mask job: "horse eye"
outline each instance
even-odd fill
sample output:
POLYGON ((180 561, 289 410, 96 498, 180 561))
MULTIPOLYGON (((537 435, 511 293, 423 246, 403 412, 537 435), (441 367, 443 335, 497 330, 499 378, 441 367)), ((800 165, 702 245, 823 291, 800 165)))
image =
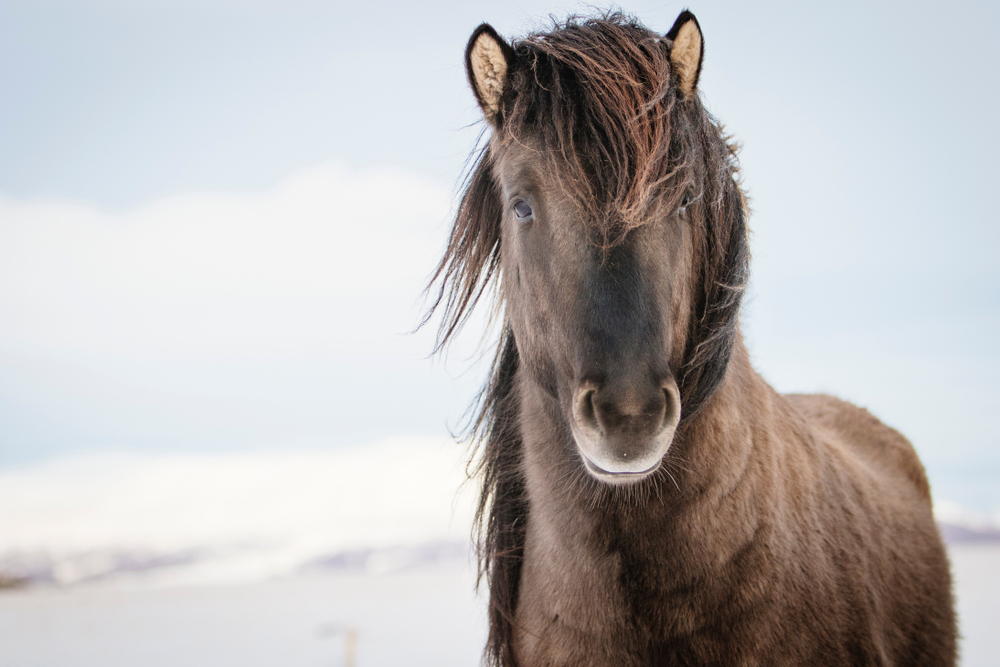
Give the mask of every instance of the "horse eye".
POLYGON ((678 214, 685 214, 687 208, 691 201, 691 197, 689 195, 685 195, 677 211, 678 214))
POLYGON ((514 212, 519 221, 525 221, 533 215, 533 212, 530 206, 522 200, 514 203, 514 212))

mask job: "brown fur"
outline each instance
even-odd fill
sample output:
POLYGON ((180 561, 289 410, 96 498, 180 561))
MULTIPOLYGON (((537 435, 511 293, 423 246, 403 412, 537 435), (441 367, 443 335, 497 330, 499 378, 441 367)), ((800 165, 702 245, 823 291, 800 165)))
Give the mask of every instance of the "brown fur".
MULTIPOLYGON (((952 665, 955 658, 955 630, 947 560, 932 517, 929 488, 921 465, 908 441, 863 410, 828 396, 779 396, 753 370, 738 332, 738 312, 748 264, 745 210, 733 150, 697 96, 677 92, 685 79, 671 68, 671 43, 618 14, 566 23, 513 44, 491 139, 471 174, 446 254, 435 275, 444 312, 440 345, 453 335, 482 294, 499 276, 505 326, 473 434, 481 444, 476 470, 483 484, 478 516, 480 571, 490 589, 490 634, 485 657, 492 665, 952 665), (637 395, 664 402, 658 386, 670 387, 677 377, 682 419, 658 468, 618 484, 589 472, 572 430, 579 387, 598 387, 585 397, 608 422, 646 418, 637 395), (513 215, 516 203, 530 204, 531 216, 513 215)), ((672 32, 677 32, 694 17, 685 12, 672 32)))

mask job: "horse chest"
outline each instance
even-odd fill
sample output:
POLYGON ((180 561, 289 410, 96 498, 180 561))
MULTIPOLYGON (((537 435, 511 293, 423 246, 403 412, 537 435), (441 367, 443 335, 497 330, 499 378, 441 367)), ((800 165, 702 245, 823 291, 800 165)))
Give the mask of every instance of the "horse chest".
POLYGON ((530 520, 520 585, 514 646, 519 665, 591 665, 712 664, 706 657, 724 652, 734 660, 727 664, 756 664, 747 651, 727 645, 753 635, 760 639, 760 633, 751 626, 769 619, 748 619, 746 606, 754 604, 765 610, 756 593, 768 590, 768 573, 755 558, 756 548, 744 553, 745 561, 714 577, 699 576, 677 560, 662 556, 656 560, 623 550, 606 550, 604 546, 573 544, 554 538, 545 518, 536 516, 530 520))

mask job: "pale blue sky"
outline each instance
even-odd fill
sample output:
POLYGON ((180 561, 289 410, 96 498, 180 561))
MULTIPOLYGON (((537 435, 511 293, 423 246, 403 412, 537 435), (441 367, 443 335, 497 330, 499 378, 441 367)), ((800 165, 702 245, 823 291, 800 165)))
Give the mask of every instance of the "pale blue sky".
MULTIPOLYGON (((484 19, 508 37, 577 6, 565 3, 358 3, 77 0, 0 1, 0 204, 0 229, 11 255, 0 289, 0 464, 95 448, 229 448, 338 444, 398 433, 434 433, 456 425, 480 378, 479 370, 462 372, 479 333, 474 330, 446 367, 426 361, 429 338, 397 336, 415 320, 414 300, 447 232, 445 208, 480 126, 461 64, 466 37, 484 19), (299 222, 272 211, 295 205, 296 197, 316 200, 299 222), (239 216, 252 220, 257 236, 244 238, 239 216)), ((743 143, 744 180, 753 202, 753 291, 743 321, 758 370, 781 390, 826 390, 864 405, 912 438, 947 497, 985 509, 1000 507, 1000 351, 1000 279, 995 120, 1000 117, 1000 7, 995 3, 850 3, 640 3, 623 7, 664 32, 683 7, 696 12, 706 37, 706 59, 701 85, 707 104, 743 143)))

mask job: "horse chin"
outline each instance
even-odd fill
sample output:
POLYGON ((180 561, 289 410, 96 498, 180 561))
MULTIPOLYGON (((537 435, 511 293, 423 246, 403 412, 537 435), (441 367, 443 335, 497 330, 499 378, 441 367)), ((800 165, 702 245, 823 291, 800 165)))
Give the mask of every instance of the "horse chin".
POLYGON ((622 486, 636 483, 652 475, 661 465, 662 459, 657 461, 648 469, 636 472, 629 471, 623 472, 614 472, 606 470, 593 461, 585 454, 581 453, 586 468, 589 474, 598 481, 612 485, 622 486))

